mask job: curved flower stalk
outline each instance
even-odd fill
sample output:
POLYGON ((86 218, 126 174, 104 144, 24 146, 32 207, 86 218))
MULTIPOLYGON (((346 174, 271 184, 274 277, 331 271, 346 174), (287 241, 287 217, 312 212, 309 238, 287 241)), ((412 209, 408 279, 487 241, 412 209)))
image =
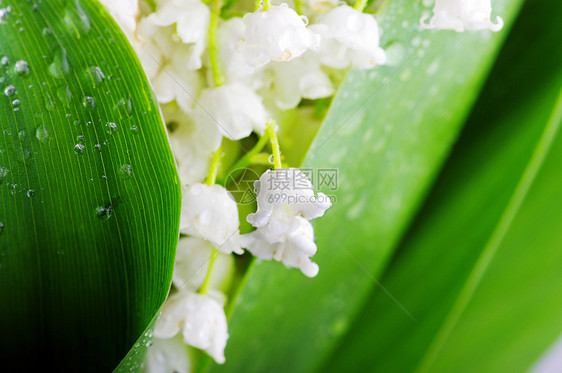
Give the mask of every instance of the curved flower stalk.
POLYGON ((472 1, 456 0, 436 0, 433 12, 433 17, 426 24, 427 16, 420 18, 420 24, 427 29, 431 29, 454 30, 458 32, 462 32, 466 30, 490 30, 496 32, 502 29, 503 25, 503 21, 501 17, 497 16, 495 25, 491 20, 491 0, 476 0, 472 1))
MULTIPOLYGON (((371 69, 386 63, 386 54, 380 43, 381 31, 374 15, 362 12, 368 0, 358 0, 353 7, 335 0, 294 1, 294 9, 286 3, 272 5, 266 0, 242 16, 221 19, 221 0, 211 0, 208 5, 200 0, 155 0, 155 9, 139 8, 137 0, 114 2, 103 0, 135 47, 160 103, 183 186, 183 201, 179 242, 173 278, 173 287, 154 332, 154 345, 148 350, 145 372, 191 372, 192 348, 202 349, 218 363, 225 362, 224 350, 229 335, 224 306, 233 304, 232 278, 244 260, 241 255, 282 262, 286 267, 299 269, 306 277, 315 277, 321 268, 311 260, 317 251, 312 220, 321 217, 333 202, 323 193, 315 193, 311 181, 302 170, 283 164, 277 133, 277 121, 283 128, 284 111, 292 110, 295 118, 311 103, 302 100, 315 100, 333 95, 337 86, 337 69, 371 69), (245 218, 256 230, 240 235, 239 206, 230 192, 227 176, 242 168, 262 169, 270 151, 273 157, 274 170, 267 170, 254 183, 258 210, 245 218), (220 169, 223 158, 233 167, 230 173, 220 169), (218 176, 223 185, 214 184, 218 176)), ((490 0, 436 0, 433 17, 425 24, 426 16, 420 20, 425 28, 464 30, 499 30, 503 24, 500 17, 495 25, 490 20, 490 0)))

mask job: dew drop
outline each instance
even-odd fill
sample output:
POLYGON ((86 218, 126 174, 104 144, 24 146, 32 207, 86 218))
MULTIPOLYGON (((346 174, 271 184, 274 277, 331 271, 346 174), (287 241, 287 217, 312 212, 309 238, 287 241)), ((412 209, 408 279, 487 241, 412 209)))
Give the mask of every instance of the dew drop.
POLYGON ((30 72, 30 68, 28 63, 26 61, 22 60, 18 60, 15 64, 14 68, 15 74, 21 77, 25 77, 29 76, 30 72))
POLYGON ((14 86, 12 85, 8 85, 4 90, 4 94, 9 97, 15 94, 16 90, 14 86))
POLYGON ((16 100, 12 101, 12 105, 15 107, 19 106, 20 104, 20 100, 18 99, 14 99, 16 100))
POLYGON ((24 140, 26 136, 25 130, 21 130, 18 134, 18 135, 20 138, 20 139, 24 140))
POLYGON ((54 52, 53 62, 49 65, 48 70, 49 74, 55 78, 59 79, 63 79, 70 71, 70 65, 67 58, 66 50, 63 48, 59 48, 54 52))
POLYGON ((36 137, 39 141, 43 143, 47 141, 49 138, 49 136, 44 124, 41 124, 36 130, 36 137))
POLYGON ((82 155, 83 154, 85 150, 85 146, 82 144, 76 144, 74 147, 75 154, 80 155, 82 155))
POLYGON ((272 154, 268 157, 268 161, 270 164, 274 164, 275 160, 275 158, 273 154, 272 154))
POLYGON ((85 96, 83 100, 83 106, 89 110, 94 110, 96 106, 95 100, 93 97, 89 96, 85 96))
POLYGON ((126 117, 130 117, 132 113, 132 102, 130 98, 121 98, 114 107, 113 109, 118 112, 121 116, 126 117))
POLYGON ((88 34, 91 28, 91 24, 90 20, 83 9, 78 0, 68 1, 68 7, 65 9, 64 20, 66 24, 70 29, 79 33, 77 38, 80 38, 80 34, 88 34))
POLYGON ((0 186, 4 182, 8 175, 9 171, 8 169, 2 166, 0 166, 0 186))
POLYGON ((35 195, 35 191, 33 189, 29 189, 27 192, 27 196, 30 198, 33 198, 35 195))
POLYGON ((133 175, 133 170, 131 165, 125 164, 120 167, 120 174, 122 178, 127 179, 131 178, 133 175))
POLYGON ((55 107, 56 105, 54 100, 49 92, 45 92, 44 95, 45 106, 48 111, 52 111, 55 107))
POLYGON ((134 134, 137 134, 138 132, 138 127, 135 125, 134 125, 130 127, 130 131, 134 134))
POLYGON ((4 225, 1 221, 0 224, 0 236, 4 231, 4 225))
POLYGON ((99 152, 101 152, 101 145, 99 144, 95 144, 94 147, 95 150, 99 152))
POLYGON ((83 135, 79 135, 78 137, 77 135, 77 140, 79 144, 84 144, 85 142, 85 137, 83 135))
POLYGON ((103 221, 107 220, 112 216, 113 212, 113 207, 110 203, 105 207, 101 207, 101 206, 96 208, 95 213, 98 218, 103 221))
POLYGON ((5 66, 9 65, 10 61, 9 57, 5 56, 3 56, 0 61, 1 65, 5 66))
POLYGON ((57 90, 57 96, 59 100, 65 107, 69 107, 72 100, 72 94, 68 86, 64 87, 59 87, 57 90))
POLYGON ((109 122, 106 124, 107 130, 106 132, 109 134, 116 132, 118 127, 116 123, 112 122, 109 122))
POLYGON ((94 88, 95 88, 101 84, 105 78, 105 76, 100 68, 96 66, 92 67, 88 67, 84 72, 84 75, 88 84, 94 88))

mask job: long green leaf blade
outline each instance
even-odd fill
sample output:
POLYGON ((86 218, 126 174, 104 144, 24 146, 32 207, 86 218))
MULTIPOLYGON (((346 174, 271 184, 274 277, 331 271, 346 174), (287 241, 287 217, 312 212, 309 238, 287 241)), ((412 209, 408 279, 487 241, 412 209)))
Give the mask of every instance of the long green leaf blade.
POLYGON ((0 47, 2 86, 0 101, 0 220, 2 227, 0 238, 0 328, 3 337, 0 343, 4 366, 18 363, 19 370, 29 370, 37 365, 57 371, 107 371, 116 367, 148 325, 165 299, 170 283, 179 224, 180 186, 158 107, 144 73, 130 45, 113 20, 95 0, 30 2, 3 1, 4 12, 0 26, 0 47))
MULTIPOLYGON (((445 158, 480 87, 503 37, 502 33, 494 35, 421 32, 417 23, 424 9, 417 1, 391 1, 381 12, 380 17, 383 30, 383 43, 394 57, 394 65, 367 72, 352 71, 348 74, 308 155, 303 167, 316 170, 315 183, 321 182, 317 171, 338 169, 338 190, 330 190, 330 185, 325 185, 324 192, 335 197, 334 206, 316 225, 319 253, 313 258, 320 264, 320 275, 311 281, 295 271, 288 271, 277 263, 258 263, 241 296, 241 302, 235 310, 229 327, 231 336, 226 352, 227 363, 211 371, 252 371, 307 372, 319 367, 336 347, 338 341, 345 333, 371 288, 379 286, 377 278, 445 158)), ((498 1, 494 8, 510 23, 517 12, 520 1, 498 1)), ((402 307, 399 296, 394 303, 395 310, 408 318, 409 307, 402 307)))
POLYGON ((550 223, 560 221, 560 184, 559 162, 562 146, 559 130, 562 119, 562 52, 550 48, 560 36, 560 21, 543 33, 541 41, 529 47, 526 43, 528 34, 542 27, 542 19, 561 12, 550 3, 528 3, 495 68, 490 81, 456 149, 428 202, 383 280, 393 294, 397 295, 416 316, 416 323, 399 315, 381 292, 375 292, 335 356, 326 364, 327 370, 350 369, 373 369, 383 371, 525 371, 560 333, 562 322, 559 313, 561 288, 559 282, 551 280, 561 271, 560 232, 550 223), (537 70, 537 56, 546 53, 550 58, 537 70), (517 91, 507 88, 516 81, 517 91), (523 45, 528 47, 524 56, 520 54, 523 45))

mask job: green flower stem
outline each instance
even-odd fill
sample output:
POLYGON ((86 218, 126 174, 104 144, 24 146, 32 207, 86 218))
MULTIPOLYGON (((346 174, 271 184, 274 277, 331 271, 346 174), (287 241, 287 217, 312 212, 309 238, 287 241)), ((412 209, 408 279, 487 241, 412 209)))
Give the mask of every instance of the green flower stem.
POLYGON ((294 0, 295 10, 297 13, 297 14, 301 15, 303 14, 302 7, 302 1, 300 0, 294 0))
POLYGON ((221 0, 213 0, 211 4, 211 12, 209 26, 209 55, 212 73, 213 78, 215 87, 220 86, 224 84, 224 78, 221 73, 219 64, 217 42, 216 37, 216 33, 218 25, 218 20, 220 19, 221 7, 221 0))
POLYGON ((222 152, 222 145, 221 145, 214 154, 212 158, 210 166, 208 175, 206 180, 206 184, 209 186, 215 184, 218 171, 220 163, 222 152))
POLYGON ((216 260, 218 256, 218 250, 214 247, 213 246, 211 256, 209 260, 209 264, 205 278, 199 290, 200 295, 201 294, 207 294, 210 285, 213 269, 216 262, 216 260))
POLYGON ((357 0, 357 1, 354 5, 354 9, 355 9, 362 12, 366 6, 368 2, 368 0, 357 0))
POLYGON ((274 160, 274 169, 280 169, 282 168, 280 148, 277 136, 274 128, 275 124, 274 120, 267 123, 266 132, 268 135, 272 149, 274 160))
POLYGON ((270 1, 268 0, 256 0, 255 5, 255 9, 258 10, 259 10, 261 7, 264 12, 270 8, 270 1))
POLYGON ((260 137, 258 141, 251 150, 250 150, 242 157, 232 166, 230 167, 229 171, 225 173, 225 176, 217 181, 217 185, 218 184, 225 186, 226 181, 225 177, 228 176, 234 179, 246 168, 251 165, 254 164, 253 160, 255 156, 261 152, 267 143, 269 139, 267 132, 262 136, 260 137))

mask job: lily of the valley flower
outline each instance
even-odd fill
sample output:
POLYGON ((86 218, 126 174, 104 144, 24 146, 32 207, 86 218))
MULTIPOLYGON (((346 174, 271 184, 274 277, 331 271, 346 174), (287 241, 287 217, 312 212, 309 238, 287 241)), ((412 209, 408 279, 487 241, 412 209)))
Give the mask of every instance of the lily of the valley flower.
POLYGON ((239 221, 238 208, 236 202, 227 190, 223 187, 215 184, 210 186, 205 184, 197 183, 183 189, 182 212, 180 222, 180 232, 202 238, 209 241, 220 251, 227 254, 234 252, 239 254, 243 253, 239 240, 239 221))
POLYGON ((282 262, 288 267, 298 267, 307 277, 315 277, 318 272, 318 265, 310 260, 311 256, 315 255, 316 251, 313 228, 309 220, 322 216, 331 205, 330 199, 324 193, 318 193, 317 198, 314 194, 310 180, 301 170, 295 168, 270 170, 266 171, 255 184, 258 206, 258 212, 248 215, 247 220, 258 230, 241 236, 242 245, 259 258, 267 260, 272 259, 282 262))
POLYGON ((138 0, 122 0, 118 1, 112 0, 100 0, 101 3, 106 7, 108 11, 115 19, 121 28, 125 31, 130 32, 134 32, 136 28, 136 17, 138 16, 139 10, 138 0))
POLYGON ((213 88, 204 89, 199 99, 199 105, 196 107, 194 120, 202 127, 217 127, 224 136, 232 140, 237 140, 247 137, 254 131, 263 134, 268 117, 267 112, 262 102, 262 98, 255 93, 251 89, 240 83, 232 83, 213 88))
POLYGON ((205 126, 198 122, 192 121, 177 105, 173 104, 162 105, 164 117, 169 125, 173 130, 170 134, 170 142, 173 152, 178 164, 178 171, 182 184, 192 184, 201 181, 208 173, 212 153, 218 149, 222 140, 222 136, 217 126, 205 126))
POLYGON ((279 6, 272 6, 266 10, 260 9, 253 13, 246 14, 243 18, 246 27, 243 40, 239 47, 244 58, 249 72, 253 72, 256 68, 264 65, 272 61, 289 61, 302 55, 306 50, 318 48, 319 37, 306 28, 307 21, 284 3, 279 6))
MULTIPOLYGON (((150 14, 146 19, 149 23, 162 28, 166 28, 175 25, 175 34, 180 41, 190 46, 190 54, 186 68, 195 70, 201 68, 202 64, 201 57, 207 46, 208 36, 208 28, 210 17, 210 11, 207 5, 199 0, 170 0, 160 5, 155 13, 150 14)), ((174 52, 171 48, 168 52, 174 52)))
POLYGON ((425 20, 429 17, 425 16, 420 19, 421 25, 427 29, 441 29, 454 30, 458 32, 462 32, 466 30, 484 30, 499 31, 503 26, 503 21, 501 17, 496 17, 497 23, 494 24, 490 19, 492 9, 491 6, 491 0, 473 0, 469 1, 463 0, 436 0, 433 10, 434 15, 426 25, 425 20))
POLYGON ((317 248, 314 242, 314 233, 312 225, 309 221, 302 217, 293 215, 292 210, 277 205, 268 224, 259 228, 255 231, 241 236, 242 244, 254 255, 260 259, 267 260, 273 259, 282 262, 288 267, 299 268, 303 274, 309 277, 313 277, 318 274, 319 268, 317 264, 312 262, 309 258, 316 254, 317 248))
POLYGON ((331 206, 331 200, 323 193, 319 192, 315 198, 312 184, 306 174, 297 168, 287 168, 289 169, 271 170, 266 171, 255 183, 254 187, 256 191, 258 207, 257 212, 248 215, 247 219, 254 227, 261 227, 269 223, 273 211, 276 206, 282 206, 290 209, 293 215, 298 215, 303 216, 306 220, 311 220, 322 216, 327 209, 331 206))
POLYGON ((162 314, 155 327, 154 336, 157 338, 167 339, 175 337, 181 330, 185 343, 203 350, 209 354, 217 363, 221 364, 225 362, 224 350, 228 337, 226 316, 222 305, 215 299, 209 295, 205 295, 185 290, 177 293, 170 297, 166 302, 162 310, 162 314))
MULTIPOLYGON (((209 261, 212 255, 213 248, 210 242, 198 237, 181 237, 178 244, 172 281, 175 287, 179 289, 188 289, 194 291, 198 290, 203 283, 209 266, 209 261)), ((211 289, 222 289, 228 286, 228 282, 233 271, 234 259, 233 255, 227 255, 221 252, 217 254, 211 279, 209 285, 211 289)))
POLYGON ((322 63, 327 66, 340 69, 350 66, 360 69, 366 69, 386 63, 386 56, 384 50, 378 46, 380 35, 378 25, 373 15, 363 13, 347 5, 340 5, 319 18, 319 22, 309 28, 321 36, 320 47, 318 51, 322 63))
POLYGON ((147 351, 146 357, 144 363, 144 373, 168 373, 172 372, 177 373, 187 373, 191 372, 187 347, 179 334, 177 337, 167 339, 153 338, 152 345, 147 351))
POLYGON ((306 52, 303 56, 288 62, 274 62, 269 64, 264 72, 265 80, 269 84, 260 91, 264 97, 271 97, 277 107, 283 110, 291 109, 297 106, 300 102, 302 98, 311 99, 317 99, 331 96, 334 92, 334 86, 326 73, 321 69, 320 62, 317 55, 311 52, 306 52))

